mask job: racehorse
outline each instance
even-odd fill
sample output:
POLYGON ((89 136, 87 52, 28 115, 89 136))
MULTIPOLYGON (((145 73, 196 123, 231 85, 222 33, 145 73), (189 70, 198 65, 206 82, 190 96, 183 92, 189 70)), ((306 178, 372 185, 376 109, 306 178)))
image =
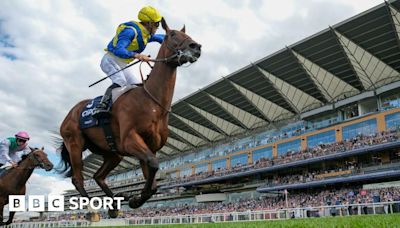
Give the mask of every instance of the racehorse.
POLYGON ((4 206, 8 204, 9 195, 25 195, 26 191, 26 183, 32 174, 35 168, 39 167, 49 171, 53 168, 53 164, 48 160, 47 155, 44 151, 44 148, 40 149, 32 149, 31 147, 31 152, 27 155, 22 156, 22 160, 19 162, 17 167, 6 170, 0 177, 0 225, 6 225, 11 224, 14 216, 15 212, 10 211, 8 220, 5 222, 3 222, 3 210, 4 206))
MULTIPOLYGON (((130 156, 138 159, 146 181, 139 197, 131 197, 127 194, 123 194, 125 200, 129 200, 129 207, 137 208, 144 204, 157 190, 155 175, 159 168, 159 163, 155 153, 165 145, 168 135, 168 120, 175 84, 177 67, 189 62, 193 64, 201 55, 201 45, 192 40, 192 38, 185 34, 185 26, 179 31, 170 29, 163 18, 161 24, 166 33, 164 41, 161 45, 153 68, 148 78, 142 86, 133 89, 120 96, 113 105, 110 120, 111 127, 116 146, 117 152, 112 152, 110 147, 107 143, 102 128, 96 127, 80 129, 79 124, 80 114, 90 100, 84 100, 75 105, 70 111, 62 123, 60 129, 63 142, 60 148, 61 152, 61 163, 65 168, 60 171, 66 173, 67 177, 72 177, 72 182, 80 194, 85 197, 89 197, 84 187, 82 154, 84 150, 88 149, 92 152, 103 156, 103 163, 93 177, 96 182, 109 198, 114 196, 104 179, 120 162, 124 156, 130 156)), ((109 214, 112 218, 117 216, 117 212, 109 210, 109 214)))

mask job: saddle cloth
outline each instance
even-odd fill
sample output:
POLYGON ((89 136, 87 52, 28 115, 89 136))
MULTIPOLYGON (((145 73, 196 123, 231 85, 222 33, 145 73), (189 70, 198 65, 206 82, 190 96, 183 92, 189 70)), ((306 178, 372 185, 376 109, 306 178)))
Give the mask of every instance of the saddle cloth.
MULTIPOLYGON (((89 100, 85 107, 80 114, 80 122, 79 120, 80 129, 84 129, 96 126, 98 126, 98 120, 92 117, 93 110, 94 110, 96 106, 100 103, 102 96, 99 96, 91 100, 89 100)), ((123 94, 127 92, 132 89, 138 87, 135 85, 129 85, 129 86, 114 88, 112 91, 112 101, 109 105, 112 106, 112 103, 113 103, 123 94)))

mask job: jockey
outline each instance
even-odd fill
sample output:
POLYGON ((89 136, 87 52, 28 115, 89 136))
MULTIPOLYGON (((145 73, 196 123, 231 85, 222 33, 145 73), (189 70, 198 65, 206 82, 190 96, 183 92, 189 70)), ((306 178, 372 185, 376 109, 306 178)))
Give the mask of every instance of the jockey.
MULTIPOLYGON (((165 35, 161 34, 155 34, 159 26, 162 17, 156 9, 150 6, 145 6, 139 11, 138 16, 139 22, 133 21, 122 23, 117 27, 116 34, 105 49, 107 52, 103 57, 100 65, 103 72, 107 75, 109 75, 123 68, 135 59, 143 61, 150 61, 149 57, 141 53, 149 42, 155 42, 162 43, 165 35)), ((139 84, 141 83, 128 69, 117 73, 110 77, 113 83, 110 87, 108 87, 101 101, 93 111, 93 117, 107 116, 109 114, 107 109, 112 95, 111 93, 113 88, 121 87, 134 84, 139 84)))
POLYGON ((20 156, 16 153, 21 152, 23 152, 23 154, 28 154, 30 151, 27 141, 29 141, 30 138, 27 132, 23 131, 21 131, 16 134, 15 133, 15 137, 10 137, 0 142, 0 167, 4 165, 8 165, 14 167, 18 166, 17 165, 18 161, 20 161, 20 156))

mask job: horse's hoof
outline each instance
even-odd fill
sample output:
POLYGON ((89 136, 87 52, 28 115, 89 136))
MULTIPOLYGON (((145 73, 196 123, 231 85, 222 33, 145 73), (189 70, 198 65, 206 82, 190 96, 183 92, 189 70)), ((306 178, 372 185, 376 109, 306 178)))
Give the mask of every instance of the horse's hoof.
POLYGON ((117 209, 113 210, 109 209, 108 212, 108 216, 109 214, 110 218, 117 218, 119 213, 119 210, 117 209))
POLYGON ((135 198, 131 198, 129 201, 129 207, 135 209, 135 208, 139 208, 142 204, 143 206, 143 203, 141 199, 139 198, 133 197, 135 198))

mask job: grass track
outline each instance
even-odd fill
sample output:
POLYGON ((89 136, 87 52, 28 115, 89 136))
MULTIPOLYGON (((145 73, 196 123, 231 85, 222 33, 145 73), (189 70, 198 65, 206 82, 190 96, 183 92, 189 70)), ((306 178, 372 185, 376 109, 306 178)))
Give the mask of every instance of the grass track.
POLYGON ((400 227, 400 214, 392 214, 390 215, 368 215, 341 217, 307 218, 309 219, 296 219, 273 221, 242 222, 211 223, 203 224, 186 224, 180 225, 176 224, 172 225, 150 225, 130 226, 128 227, 143 228, 151 228, 155 227, 166 228, 232 228, 250 228, 281 227, 293 227, 316 228, 334 227, 353 228, 353 227, 357 228, 372 227, 370 228, 389 227, 400 227))

